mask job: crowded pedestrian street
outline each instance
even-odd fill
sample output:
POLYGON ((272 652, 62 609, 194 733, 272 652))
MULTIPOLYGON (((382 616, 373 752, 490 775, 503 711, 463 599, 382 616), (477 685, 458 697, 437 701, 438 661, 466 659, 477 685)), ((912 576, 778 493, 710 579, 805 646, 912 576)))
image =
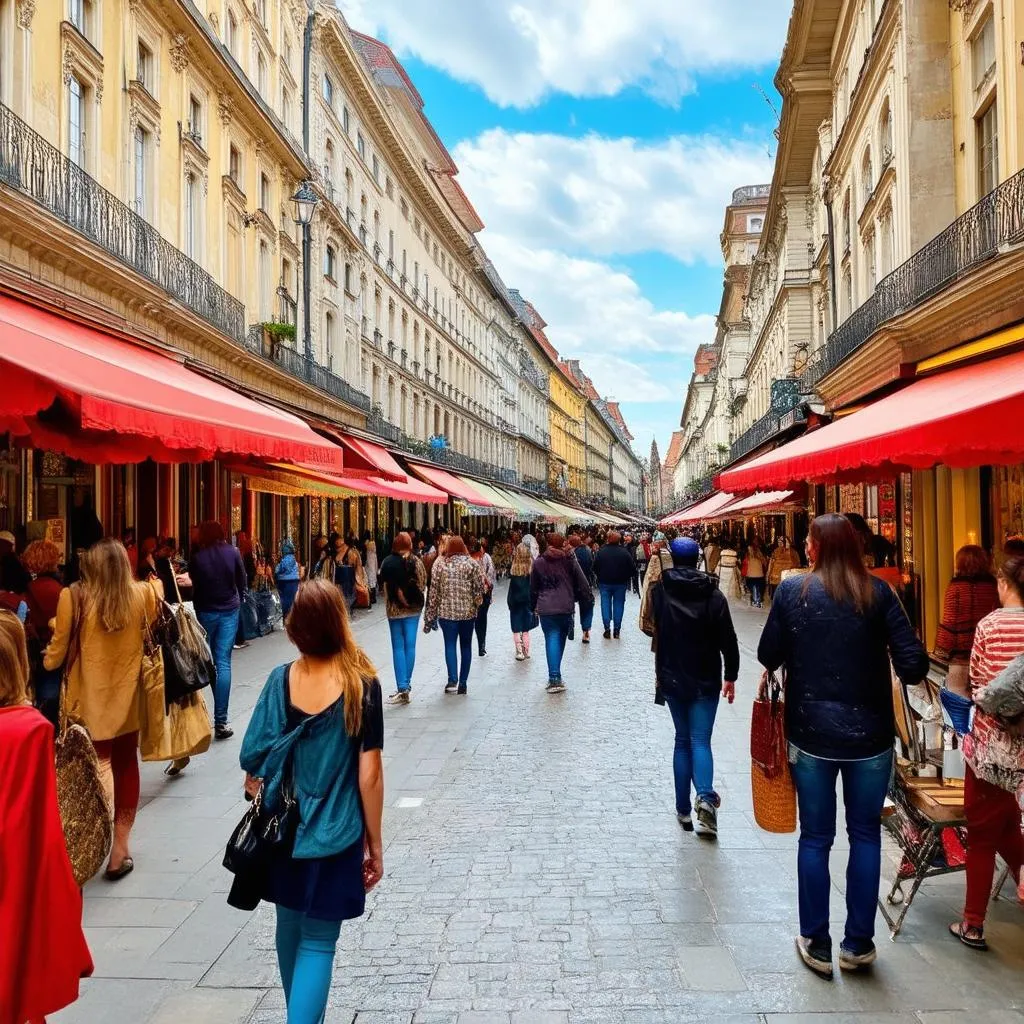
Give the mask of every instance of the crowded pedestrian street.
MULTIPOLYGON (((735 705, 721 704, 714 739, 716 779, 722 798, 717 841, 681 831, 673 812, 671 715, 653 703, 651 642, 637 630, 637 599, 629 596, 621 640, 570 641, 563 669, 566 693, 548 695, 542 646, 527 661, 515 661, 502 581, 495 598, 486 658, 474 657, 466 696, 447 695, 440 636, 421 636, 410 705, 385 708, 384 879, 368 899, 366 916, 343 924, 326 1018, 328 1024, 759 1024, 1001 1024, 1024 1019, 1024 922, 1010 888, 987 917, 988 955, 980 956, 951 939, 946 929, 964 902, 962 873, 927 881, 895 943, 879 917, 879 960, 872 971, 824 982, 801 965, 792 948, 797 928, 796 835, 770 835, 756 828, 751 815, 749 736, 750 705, 759 673, 753 656, 766 613, 733 603, 742 660, 735 705)), ((274 908, 265 904, 249 915, 225 903, 232 876, 221 866, 226 840, 244 808, 237 745, 270 668, 295 656, 282 630, 234 654, 233 722, 237 738, 216 744, 175 780, 144 764, 142 803, 133 834, 134 873, 114 884, 97 877, 85 889, 85 925, 96 968, 78 1002, 49 1019, 55 1024, 276 1024, 286 1018, 274 950, 274 908)), ((387 624, 380 607, 355 614, 355 633, 379 668, 385 693, 393 683, 387 624)), ((845 837, 840 834, 833 857, 832 920, 841 925, 845 837)), ((895 849, 887 843, 881 876, 887 890, 896 867, 895 849)))

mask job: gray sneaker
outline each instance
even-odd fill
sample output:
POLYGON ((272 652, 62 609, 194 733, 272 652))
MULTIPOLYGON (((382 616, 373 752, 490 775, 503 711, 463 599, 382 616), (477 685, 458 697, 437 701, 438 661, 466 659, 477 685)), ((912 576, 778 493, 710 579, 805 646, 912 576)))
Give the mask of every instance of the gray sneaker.
POLYGON ((552 680, 547 684, 546 691, 550 694, 556 694, 565 692, 566 688, 561 680, 552 680))
POLYGON ((388 703, 391 705, 408 705, 410 702, 411 696, 408 691, 397 691, 388 698, 388 703))
POLYGON ((696 801, 696 814, 698 823, 702 834, 709 836, 717 836, 717 809, 712 803, 705 799, 701 798, 696 801))
POLYGON ((877 960, 877 951, 873 943, 870 949, 862 953, 855 953, 847 949, 844 945, 840 946, 838 961, 841 969, 845 971, 858 971, 871 965, 877 960))
POLYGON ((690 814, 685 814, 677 813, 677 821, 684 831, 689 832, 694 832, 694 827, 692 817, 690 814))

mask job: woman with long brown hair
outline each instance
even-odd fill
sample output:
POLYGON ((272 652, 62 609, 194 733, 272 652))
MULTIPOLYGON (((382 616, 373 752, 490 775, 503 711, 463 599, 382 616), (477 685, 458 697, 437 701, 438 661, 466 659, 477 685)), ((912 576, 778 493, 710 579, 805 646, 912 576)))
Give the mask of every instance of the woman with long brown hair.
MULTIPOLYGON (((311 1024, 322 1021, 330 989, 333 960, 342 921, 363 915, 366 895, 382 878, 383 736, 382 694, 373 664, 354 639, 342 593, 333 583, 317 578, 301 584, 285 626, 289 637, 299 650, 298 660, 274 669, 266 683, 244 737, 240 757, 250 793, 262 783, 264 807, 278 809, 285 786, 297 804, 291 848, 275 859, 257 895, 277 907, 276 948, 290 1023, 311 1024)), ((230 902, 252 908, 257 901, 233 888, 230 902)))
POLYGON ((82 582, 62 591, 58 602, 55 631, 44 655, 44 667, 50 671, 65 665, 68 716, 82 723, 92 738, 108 788, 112 790, 114 814, 114 837, 105 878, 114 882, 131 872, 135 866, 127 845, 138 807, 140 788, 138 752, 139 708, 139 684, 145 625, 156 616, 159 584, 136 582, 125 547, 109 537, 96 543, 81 556, 82 582))
POLYGON ((424 626, 428 632, 439 624, 443 635, 448 678, 444 693, 465 695, 472 659, 472 643, 477 613, 484 596, 485 582, 482 568, 469 555, 467 546, 462 537, 455 535, 448 538, 431 570, 424 626))
POLYGON ((840 968, 856 971, 876 959, 873 936, 881 867, 881 814, 893 767, 894 722, 890 663, 904 683, 917 683, 928 673, 929 659, 892 588, 866 571, 857 532, 844 516, 828 513, 812 521, 806 551, 814 572, 780 582, 759 644, 758 659, 769 671, 787 668, 785 711, 790 765, 797 792, 800 826, 798 865, 800 930, 797 951, 808 968, 829 977, 833 974, 832 947, 829 931, 829 856, 836 834, 836 781, 842 775, 850 850, 847 874, 847 922, 839 957, 840 968))

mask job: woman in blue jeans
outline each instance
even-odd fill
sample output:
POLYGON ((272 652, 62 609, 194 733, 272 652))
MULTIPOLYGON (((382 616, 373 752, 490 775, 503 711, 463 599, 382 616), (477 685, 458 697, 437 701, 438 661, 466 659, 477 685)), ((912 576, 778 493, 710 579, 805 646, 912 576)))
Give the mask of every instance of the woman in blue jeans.
POLYGON ((247 588, 246 570, 240 552, 226 541, 223 527, 219 522, 209 521, 201 524, 198 530, 197 545, 189 560, 189 573, 193 586, 193 603, 197 617, 207 636, 216 669, 216 679, 213 685, 214 697, 214 724, 216 739, 228 739, 234 734, 227 721, 231 686, 231 658, 239 623, 239 610, 247 588))
POLYGON ((790 765, 797 792, 800 826, 798 873, 800 930, 796 948, 806 967, 828 978, 833 974, 832 944, 829 929, 830 892, 829 855, 835 838, 837 810, 836 782, 842 775, 847 830, 850 842, 846 894, 847 921, 838 959, 842 970, 858 970, 875 962, 874 929, 881 868, 881 814, 893 767, 894 726, 890 663, 903 683, 915 684, 925 677, 930 661, 892 588, 866 571, 856 530, 844 516, 828 513, 812 521, 806 551, 814 572, 780 582, 759 644, 758 659, 769 672, 786 667, 785 710, 790 765))
POLYGON ((407 705, 411 699, 412 676, 415 665, 417 636, 424 599, 427 577, 423 562, 412 551, 412 540, 407 532, 399 532, 393 541, 392 554, 385 558, 377 574, 378 581, 383 590, 390 633, 397 690, 387 699, 390 705, 407 705))
POLYGON ((268 870, 250 876, 236 875, 228 900, 231 905, 251 911, 261 899, 276 905, 276 949, 287 1009, 287 1024, 323 1024, 341 923, 364 914, 366 894, 382 879, 383 723, 381 692, 372 663, 354 641, 341 591, 331 583, 317 578, 301 584, 285 629, 301 655, 295 662, 273 669, 254 710, 239 754, 248 793, 254 796, 262 784, 264 806, 277 809, 283 780, 289 780, 300 823, 289 848, 274 857, 268 870))
POLYGON ((582 618, 588 609, 592 612, 593 594, 577 559, 565 550, 565 536, 553 532, 548 535, 545 551, 534 561, 530 577, 532 607, 539 616, 544 639, 548 673, 547 693, 564 693, 565 687, 561 674, 561 664, 566 642, 573 623, 576 603, 580 605, 582 618))
POLYGON ((480 565, 469 556, 467 546, 460 536, 451 536, 446 542, 441 554, 432 565, 424 628, 427 633, 439 624, 443 635, 448 676, 444 693, 466 695, 472 658, 472 644, 477 611, 483 600, 485 588, 484 575, 480 565))

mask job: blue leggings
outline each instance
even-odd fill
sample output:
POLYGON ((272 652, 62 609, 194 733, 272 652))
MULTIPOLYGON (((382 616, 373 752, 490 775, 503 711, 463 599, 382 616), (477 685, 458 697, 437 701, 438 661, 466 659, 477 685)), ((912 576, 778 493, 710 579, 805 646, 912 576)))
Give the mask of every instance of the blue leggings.
POLYGON ((277 905, 276 948, 287 1008, 287 1024, 323 1024, 330 988, 335 950, 342 922, 317 919, 277 905))

